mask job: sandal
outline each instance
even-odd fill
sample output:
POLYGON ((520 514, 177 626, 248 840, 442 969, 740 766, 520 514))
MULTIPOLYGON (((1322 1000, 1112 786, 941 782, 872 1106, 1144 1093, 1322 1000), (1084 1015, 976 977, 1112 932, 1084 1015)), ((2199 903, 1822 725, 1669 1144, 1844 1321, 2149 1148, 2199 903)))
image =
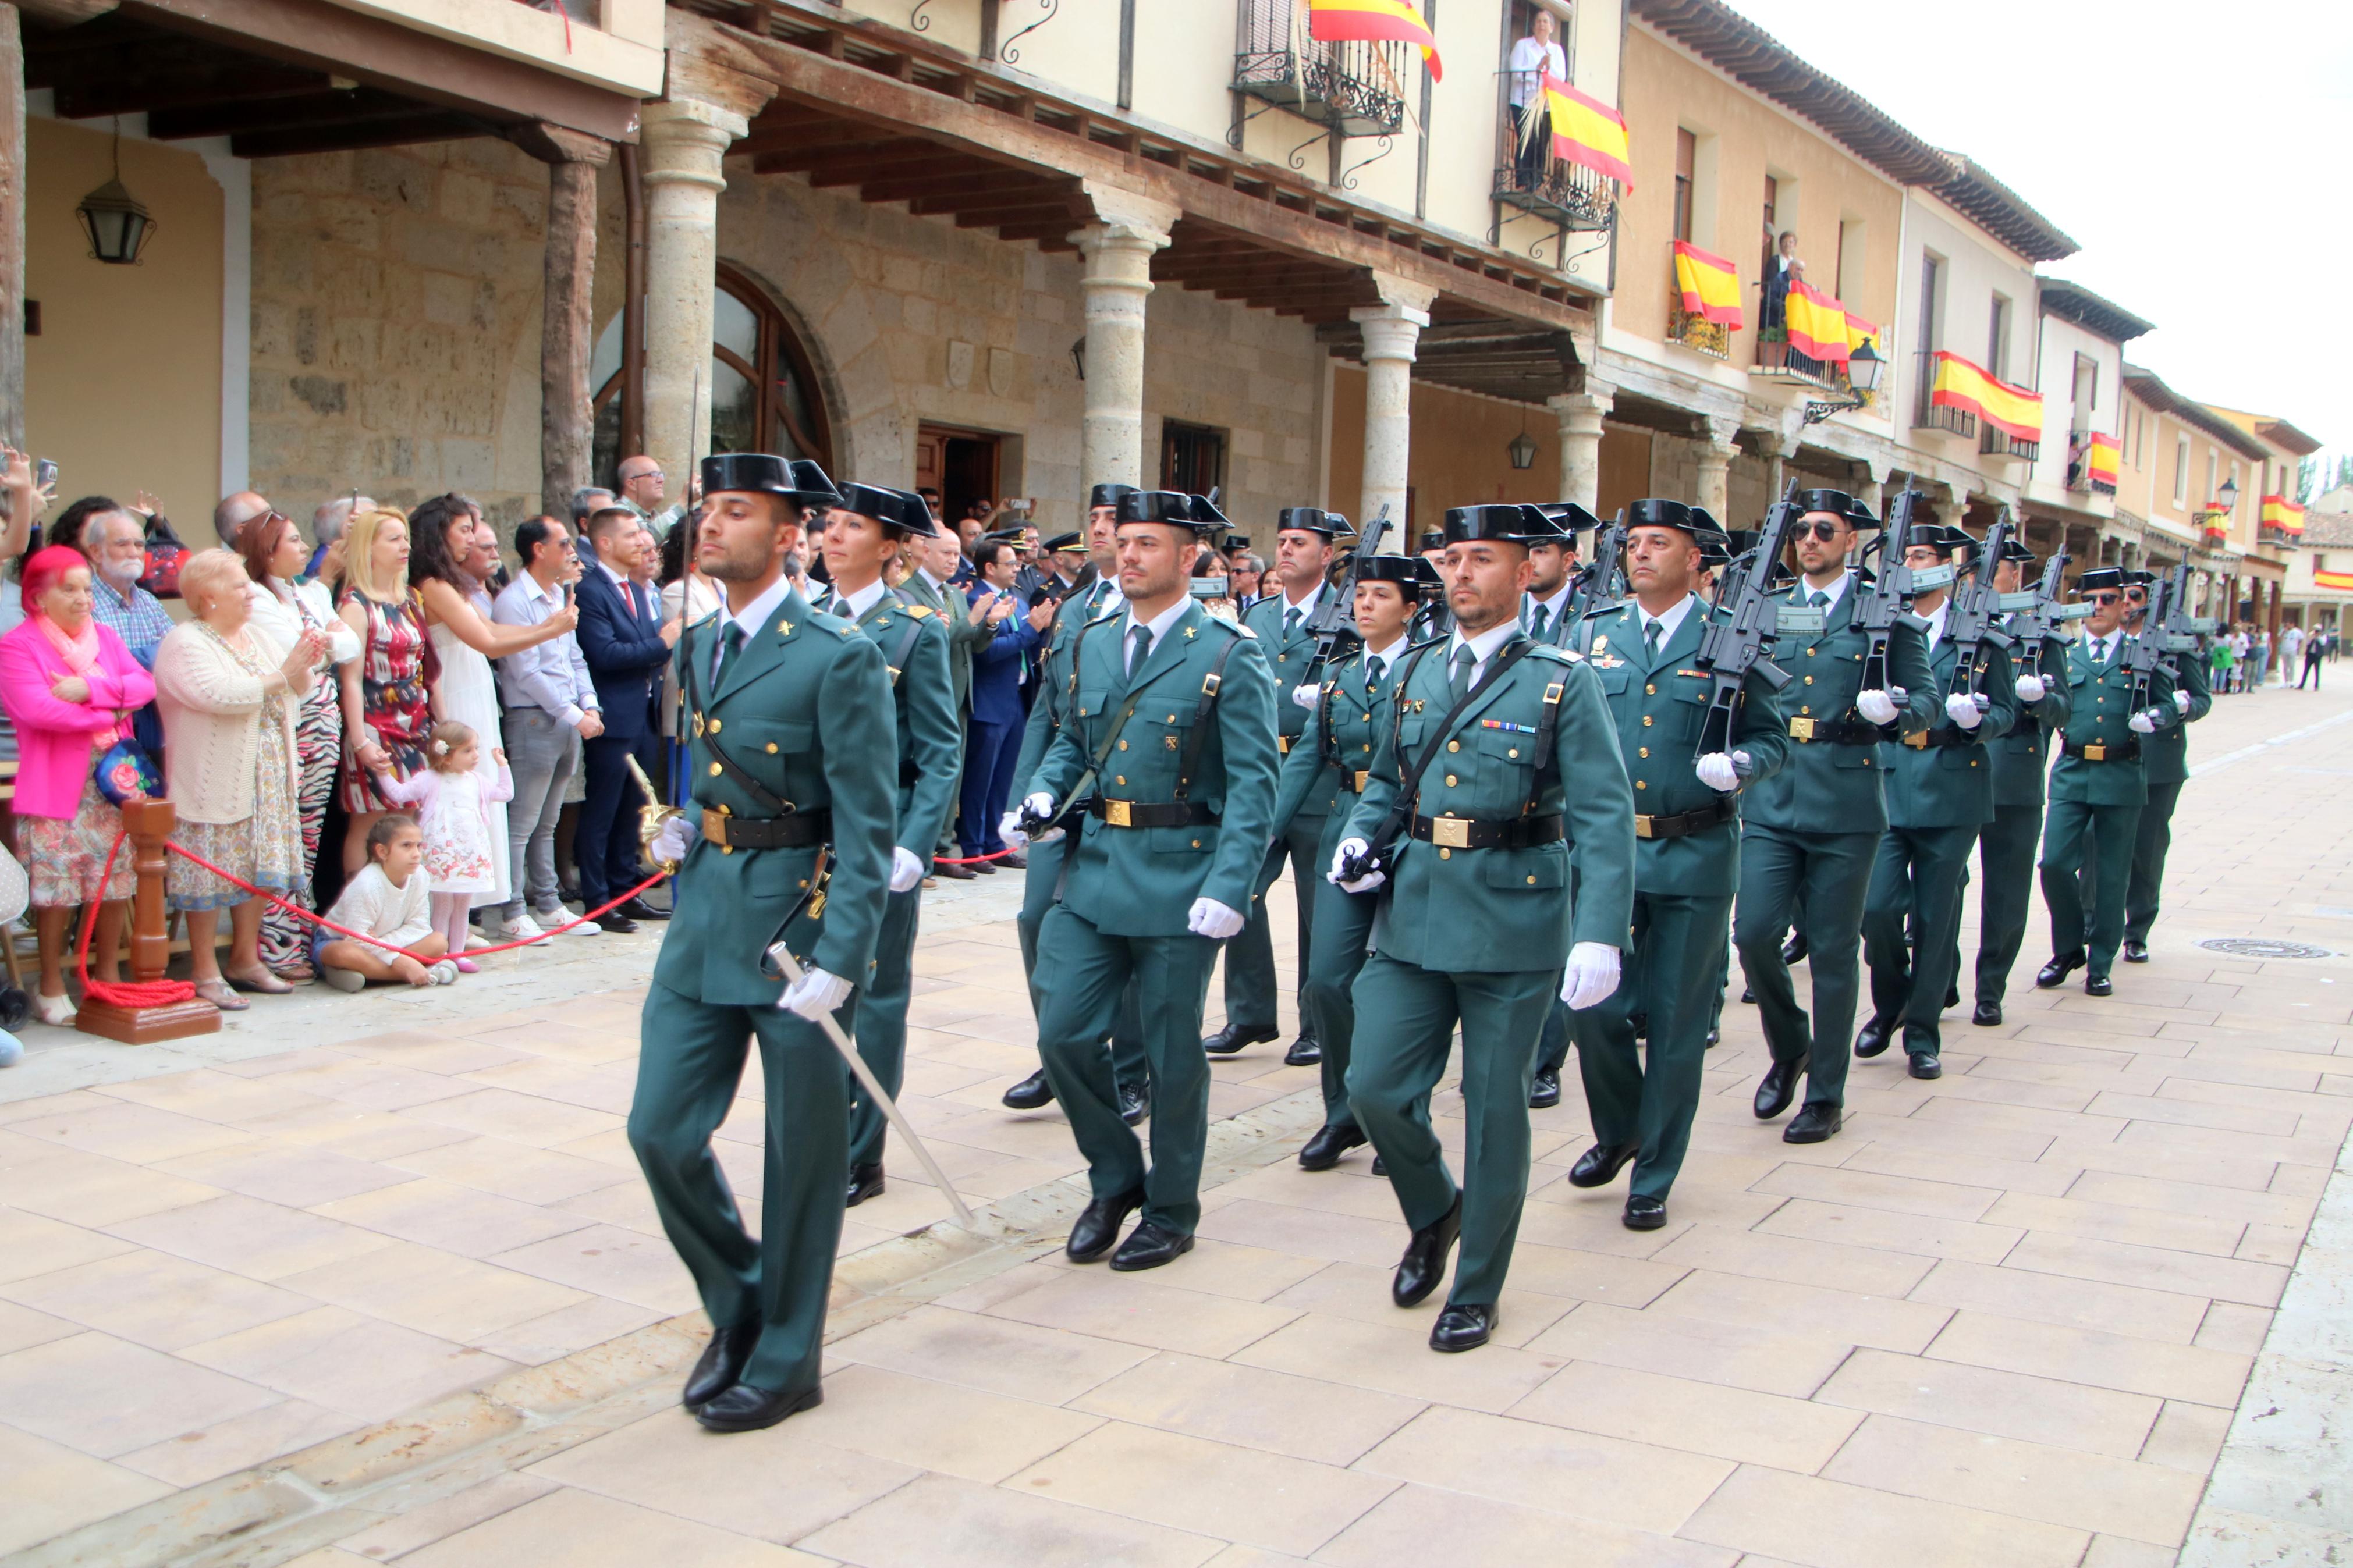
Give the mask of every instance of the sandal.
POLYGON ((195 983, 195 996, 210 1004, 224 1012, 247 1010, 250 1005, 235 994, 228 983, 221 979, 208 979, 195 983))
POLYGON ((244 994, 279 994, 290 993, 293 986, 265 968, 253 976, 225 975, 228 986, 234 991, 244 994))

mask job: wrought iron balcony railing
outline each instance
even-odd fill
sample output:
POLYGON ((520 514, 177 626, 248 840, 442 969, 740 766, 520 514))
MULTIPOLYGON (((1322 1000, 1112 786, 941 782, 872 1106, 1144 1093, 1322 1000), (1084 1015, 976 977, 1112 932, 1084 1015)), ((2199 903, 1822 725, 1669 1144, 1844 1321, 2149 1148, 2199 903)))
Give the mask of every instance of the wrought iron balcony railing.
POLYGON ((1841 392, 1848 390, 1847 378, 1842 366, 1834 362, 1815 359, 1798 351, 1786 338, 1768 341, 1759 337, 1754 369, 1760 374, 1841 392))
POLYGON ((2072 493, 2093 495, 2113 496, 2117 492, 2114 479, 2095 477, 2091 469, 2090 458, 2095 433, 2089 430, 2074 430, 2070 432, 2065 488, 2072 493))
POLYGON ((1937 367, 1935 353, 1924 351, 1915 354, 1916 401, 1913 422, 1913 428, 1940 431, 1964 437, 1977 437, 1980 426, 1975 412, 1937 405, 1933 402, 1933 392, 1937 367))
POLYGON ((1239 0, 1234 90, 1323 125, 1342 136, 1389 135, 1399 132, 1404 121, 1407 85, 1419 68, 1419 56, 1404 42, 1326 42, 1308 37, 1306 0, 1239 0))
POLYGON ((1979 451, 1981 455, 2033 462, 2039 457, 2040 440, 2025 440, 2010 435, 1988 423, 1981 423, 1979 451))
POLYGON ((1493 197, 1497 203, 1547 220, 1574 232, 1608 230, 1614 219, 1620 195, 1617 181, 1588 167, 1555 157, 1549 146, 1523 147, 1521 114, 1509 105, 1506 88, 1511 72, 1499 73, 1496 152, 1493 197))
POLYGON ((1685 311, 1681 303, 1681 295, 1671 274, 1668 299, 1667 341, 1721 360, 1728 361, 1731 357, 1732 330, 1725 325, 1709 321, 1704 316, 1685 311))

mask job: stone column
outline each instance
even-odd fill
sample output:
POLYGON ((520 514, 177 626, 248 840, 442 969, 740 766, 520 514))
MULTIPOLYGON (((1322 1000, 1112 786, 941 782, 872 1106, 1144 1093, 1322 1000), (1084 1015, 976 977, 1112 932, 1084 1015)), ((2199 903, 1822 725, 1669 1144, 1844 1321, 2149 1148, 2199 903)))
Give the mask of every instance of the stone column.
POLYGON ((1874 515, 1884 521, 1885 485, 1892 473, 1892 465, 1866 460, 1861 468, 1865 480, 1856 498, 1869 507, 1874 515))
POLYGON ((1364 452, 1359 519, 1369 520, 1385 506, 1401 535, 1406 522, 1410 450, 1410 369, 1415 361, 1419 331, 1430 322, 1429 308, 1437 291, 1377 271, 1372 275, 1383 304, 1352 308, 1349 317, 1360 326, 1366 374, 1364 452))
POLYGON ((714 326, 717 201, 724 184, 721 161, 730 144, 748 131, 746 117, 706 102, 685 100, 647 103, 641 115, 640 149, 647 195, 646 441, 648 451, 670 477, 672 493, 681 496, 709 443, 710 364, 714 326))
POLYGON ((1099 220, 1071 234, 1082 257, 1084 395, 1080 482, 1084 487, 1105 482, 1145 486, 1143 417, 1146 299, 1154 288, 1148 272, 1152 255, 1167 245, 1179 210, 1172 205, 1090 182, 1087 188, 1099 220))
POLYGON ((596 231, 596 170, 611 158, 611 143, 554 125, 533 125, 511 133, 519 145, 549 165, 550 189, 543 257, 543 311, 542 357, 542 504, 546 512, 565 518, 572 492, 592 481, 593 416, 589 379, 595 329, 592 312, 596 231))
POLYGON ((1695 503, 1728 528, 1729 465, 1736 454, 1737 420, 1710 416, 1707 420, 1708 434, 1696 451, 1697 471, 1695 503))
POLYGON ((1558 417, 1562 498, 1594 511, 1598 505, 1599 447, 1604 420, 1614 403, 1614 390, 1589 381, 1586 392, 1556 395, 1546 400, 1558 417))

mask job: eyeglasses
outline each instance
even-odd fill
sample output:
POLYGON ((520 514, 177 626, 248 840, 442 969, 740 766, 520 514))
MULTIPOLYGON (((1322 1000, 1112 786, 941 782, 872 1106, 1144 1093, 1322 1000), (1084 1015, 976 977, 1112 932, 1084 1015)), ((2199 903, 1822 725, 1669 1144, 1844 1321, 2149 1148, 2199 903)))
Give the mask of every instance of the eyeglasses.
POLYGON ((1827 542, 1836 539, 1842 530, 1842 525, 1834 521, 1822 521, 1810 522, 1799 522, 1797 527, 1797 537, 1802 538, 1810 536, 1817 540, 1827 542))
POLYGON ((2094 592, 2084 595, 2087 601, 2095 605, 2108 605, 2119 602, 2122 597, 2120 594, 2114 592, 2094 592))

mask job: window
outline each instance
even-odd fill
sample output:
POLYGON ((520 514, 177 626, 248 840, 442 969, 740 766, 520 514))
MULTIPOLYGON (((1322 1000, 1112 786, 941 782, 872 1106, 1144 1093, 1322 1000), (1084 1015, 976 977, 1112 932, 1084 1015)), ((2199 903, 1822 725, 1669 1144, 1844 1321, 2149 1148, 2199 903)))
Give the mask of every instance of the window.
POLYGON ((2185 434, 2177 437, 2176 460, 2172 494, 2172 504, 2178 509, 2185 507, 2187 503, 2189 461, 2189 442, 2185 434))
POLYGON ((1923 355, 1932 353, 1936 348, 1936 321, 1941 268, 1941 259, 1932 253, 1924 252, 1921 275, 1918 318, 1919 321, 1918 349, 1923 355))
POLYGON ((1227 437, 1225 431, 1166 419, 1163 426, 1162 488, 1203 495, 1224 483, 1227 437))
POLYGON ((2008 380, 2008 355, 2011 301, 1998 293, 1992 296, 1990 303, 1989 342, 1984 369, 1998 378, 2008 380))
POLYGON ((1763 247, 1759 273, 1760 278, 1769 275, 1780 231, 1778 219, 1779 183, 1778 177, 1768 174, 1765 177, 1762 211, 1763 229, 1763 247))
POLYGON ((1567 0, 1511 0, 1507 18, 1511 41, 1533 36, 1535 16, 1539 10, 1552 13, 1555 24, 1553 42, 1562 50, 1564 61, 1568 68, 1568 79, 1575 81, 1574 12, 1567 0))
POLYGON ((1868 258, 1865 221, 1858 219, 1841 219, 1839 227, 1839 245, 1834 280, 1835 291, 1841 301, 1848 299, 1845 279, 1852 275, 1860 281, 1867 275, 1868 258))
POLYGON ((2081 353, 2073 355, 2072 398, 2077 428, 2090 428, 2092 416, 2097 407, 2098 366, 2095 361, 2081 353))
POLYGON ((1678 129, 1673 200, 1673 237, 1687 243, 1693 242, 1693 211, 1697 153, 1697 136, 1689 130, 1678 129))
POLYGON ((2219 454, 2210 447, 2206 456, 2204 497, 2211 506, 2219 498, 2219 484, 2218 479, 2219 454))

